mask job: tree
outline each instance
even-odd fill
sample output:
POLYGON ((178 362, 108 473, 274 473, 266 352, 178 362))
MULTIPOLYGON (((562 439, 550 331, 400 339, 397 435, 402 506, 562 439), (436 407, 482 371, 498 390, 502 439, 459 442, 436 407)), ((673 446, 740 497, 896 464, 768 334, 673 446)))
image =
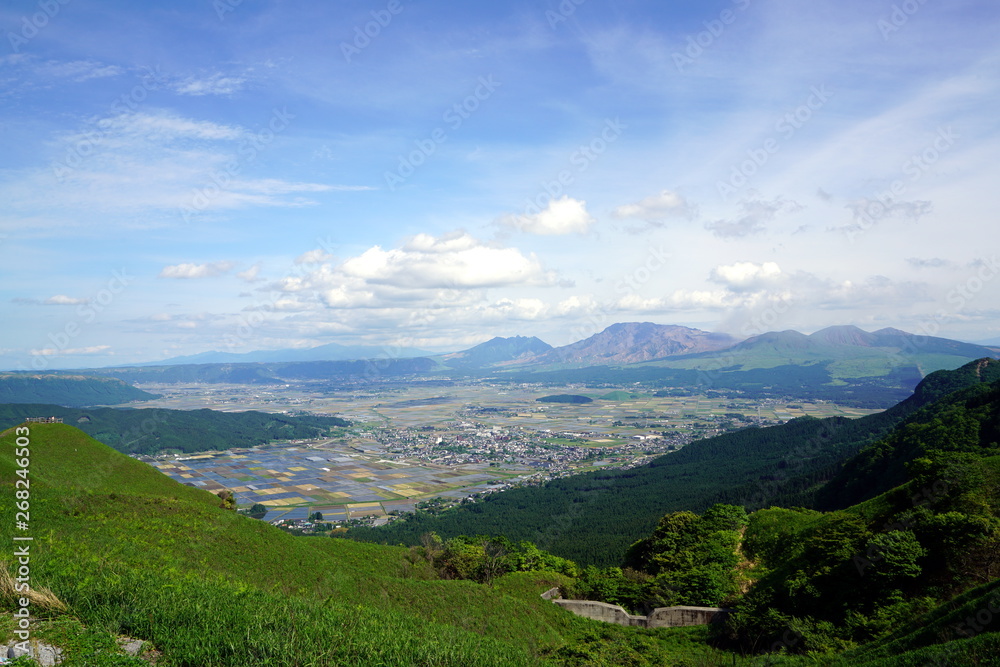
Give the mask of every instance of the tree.
POLYGON ((259 503, 255 503, 250 509, 248 515, 256 519, 263 519, 266 515, 269 509, 264 505, 259 503))
POLYGON ((225 489, 218 491, 216 495, 221 499, 220 508, 227 509, 235 511, 237 507, 237 504, 235 496, 229 489, 225 489))

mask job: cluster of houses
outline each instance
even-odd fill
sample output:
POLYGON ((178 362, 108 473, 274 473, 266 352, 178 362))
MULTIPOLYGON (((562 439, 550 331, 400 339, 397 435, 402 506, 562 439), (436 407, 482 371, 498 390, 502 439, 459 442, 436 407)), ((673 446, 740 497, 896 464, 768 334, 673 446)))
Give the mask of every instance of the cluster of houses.
POLYGON ((630 439, 624 444, 608 447, 587 445, 601 438, 607 438, 607 434, 597 433, 536 431, 528 428, 490 426, 472 421, 461 420, 450 423, 442 430, 429 427, 411 428, 373 428, 364 433, 385 448, 385 456, 390 459, 415 459, 440 465, 463 465, 489 463, 515 464, 554 472, 571 471, 584 464, 600 461, 608 465, 623 465, 631 463, 643 455, 664 453, 675 450, 690 441, 691 435, 664 435, 660 433, 649 433, 630 439), (550 438, 579 442, 580 444, 552 444, 550 438))

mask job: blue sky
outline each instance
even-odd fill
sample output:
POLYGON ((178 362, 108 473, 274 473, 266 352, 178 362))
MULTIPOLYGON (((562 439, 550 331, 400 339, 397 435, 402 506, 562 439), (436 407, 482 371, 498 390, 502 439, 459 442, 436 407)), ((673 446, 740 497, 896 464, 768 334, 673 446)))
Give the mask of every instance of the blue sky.
POLYGON ((110 365, 220 349, 233 352, 338 343, 455 351, 498 335, 536 335, 556 346, 586 337, 617 321, 654 321, 746 335, 791 328, 809 332, 830 324, 888 327, 972 340, 1000 337, 997 224, 1000 141, 1000 7, 986 0, 657 2, 580 0, 471 3, 420 1, 273 2, 232 0, 148 3, 55 0, 5 3, 0 11, 0 248, 1 368, 32 369, 110 365))

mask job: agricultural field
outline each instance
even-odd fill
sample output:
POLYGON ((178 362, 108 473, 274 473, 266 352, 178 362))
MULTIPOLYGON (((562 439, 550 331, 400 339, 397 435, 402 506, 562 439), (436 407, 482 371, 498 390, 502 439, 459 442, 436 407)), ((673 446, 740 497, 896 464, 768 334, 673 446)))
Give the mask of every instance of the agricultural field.
POLYGON ((144 389, 164 396, 144 403, 143 407, 183 409, 210 408, 223 411, 259 410, 267 412, 307 412, 317 414, 334 414, 355 422, 379 422, 386 426, 405 428, 447 425, 463 414, 474 414, 477 421, 496 426, 532 426, 544 431, 582 430, 629 434, 610 425, 617 421, 646 420, 661 423, 670 422, 669 429, 690 427, 707 418, 719 419, 732 412, 768 423, 776 423, 803 416, 824 417, 833 416, 860 417, 880 410, 847 407, 824 401, 790 401, 711 398, 701 395, 659 397, 611 388, 594 389, 573 385, 561 387, 474 382, 445 386, 416 382, 405 386, 375 387, 371 390, 329 393, 300 386, 249 387, 245 385, 143 385, 144 389), (537 398, 561 393, 586 395, 595 401, 585 404, 538 403, 537 398))
POLYGON ((354 424, 330 438, 186 456, 151 457, 146 460, 177 481, 211 491, 231 489, 243 508, 260 502, 270 508, 266 520, 302 519, 319 510, 326 521, 366 520, 382 523, 390 513, 412 511, 418 501, 439 497, 454 502, 472 495, 502 490, 512 483, 540 481, 606 466, 619 467, 636 465, 698 439, 749 426, 777 424, 797 417, 861 416, 878 411, 848 408, 827 402, 750 400, 703 396, 653 396, 624 388, 495 384, 482 382, 448 385, 415 383, 360 391, 326 392, 299 386, 248 387, 244 385, 144 386, 163 396, 143 406, 182 409, 210 408, 225 411, 254 410, 341 416, 354 424), (572 394, 593 399, 586 403, 540 403, 537 399, 555 394, 572 394))

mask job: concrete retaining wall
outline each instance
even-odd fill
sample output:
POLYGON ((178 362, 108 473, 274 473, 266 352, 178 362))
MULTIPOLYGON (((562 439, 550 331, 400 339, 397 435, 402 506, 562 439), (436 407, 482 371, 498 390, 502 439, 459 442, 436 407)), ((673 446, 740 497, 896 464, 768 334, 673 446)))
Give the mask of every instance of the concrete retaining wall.
POLYGON ((697 625, 705 625, 724 621, 731 610, 720 608, 685 606, 676 606, 654 609, 647 618, 647 627, 679 627, 697 625))
POLYGON ((632 625, 636 626, 647 627, 647 617, 630 615, 621 606, 601 602, 585 600, 571 600, 555 599, 554 603, 575 614, 596 620, 628 626, 632 625))
POLYGON ((607 603, 587 600, 572 600, 558 599, 558 588, 552 588, 541 595, 545 599, 550 599, 559 606, 575 614, 600 621, 614 623, 621 625, 651 628, 666 627, 680 627, 696 625, 705 625, 723 621, 731 610, 721 608, 682 606, 656 608, 647 616, 638 616, 630 614, 620 606, 607 603))

